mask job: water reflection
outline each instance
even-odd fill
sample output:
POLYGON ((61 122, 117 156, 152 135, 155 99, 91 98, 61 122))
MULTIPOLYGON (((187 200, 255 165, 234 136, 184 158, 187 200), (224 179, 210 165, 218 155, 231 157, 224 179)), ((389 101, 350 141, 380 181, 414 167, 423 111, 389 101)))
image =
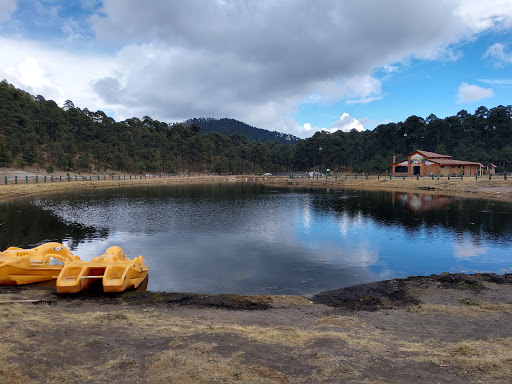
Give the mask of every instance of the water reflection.
POLYGON ((33 246, 50 239, 63 242, 86 260, 103 253, 109 246, 120 245, 131 259, 140 254, 146 258, 150 268, 149 290, 222 293, 262 294, 266 293, 311 295, 320 291, 388 278, 454 271, 485 271, 500 272, 511 268, 512 204, 431 195, 357 191, 301 189, 274 191, 260 185, 246 183, 142 187, 102 191, 92 191, 45 197, 0 206, 0 227, 12 235, 4 247, 12 245, 33 246))
POLYGON ((439 210, 445 208, 460 199, 456 197, 430 194, 399 192, 391 192, 393 205, 397 203, 407 206, 411 210, 415 212, 423 212, 433 210, 439 210))
POLYGON ((12 246, 16 246, 22 248, 32 248, 42 243, 47 242, 54 241, 62 243, 64 239, 68 240, 69 245, 73 248, 85 240, 104 237, 108 237, 109 231, 107 227, 102 227, 87 225, 80 223, 63 220, 62 216, 53 213, 38 206, 27 203, 24 199, 16 201, 0 204, 0 251, 12 246))

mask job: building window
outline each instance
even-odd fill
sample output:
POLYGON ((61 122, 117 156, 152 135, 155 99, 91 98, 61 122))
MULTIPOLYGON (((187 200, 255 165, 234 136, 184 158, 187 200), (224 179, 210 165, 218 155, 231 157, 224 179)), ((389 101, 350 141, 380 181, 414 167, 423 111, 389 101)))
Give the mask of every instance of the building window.
POLYGON ((395 172, 400 173, 407 173, 408 171, 408 167, 406 166, 396 166, 395 168, 395 172))

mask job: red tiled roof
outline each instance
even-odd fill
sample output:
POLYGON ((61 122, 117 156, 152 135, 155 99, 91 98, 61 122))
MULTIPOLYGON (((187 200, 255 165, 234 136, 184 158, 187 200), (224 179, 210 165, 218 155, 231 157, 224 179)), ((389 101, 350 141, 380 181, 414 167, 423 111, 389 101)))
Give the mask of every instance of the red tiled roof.
POLYGON ((466 161, 457 160, 449 159, 428 159, 429 161, 442 165, 479 165, 479 163, 466 161))
POLYGON ((428 158, 450 158, 452 157, 448 155, 444 155, 431 152, 420 150, 419 150, 415 152, 417 152, 423 155, 428 158))

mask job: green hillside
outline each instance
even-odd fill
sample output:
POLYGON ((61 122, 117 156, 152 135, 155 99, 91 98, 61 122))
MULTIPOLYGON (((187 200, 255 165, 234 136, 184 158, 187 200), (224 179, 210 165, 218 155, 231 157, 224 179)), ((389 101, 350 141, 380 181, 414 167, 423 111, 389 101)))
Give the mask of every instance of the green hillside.
POLYGON ((319 132, 309 139, 298 140, 292 136, 258 129, 230 119, 194 119, 182 124, 171 125, 146 116, 142 119, 133 118, 117 122, 103 112, 77 108, 68 100, 62 108, 40 95, 34 96, 9 84, 5 79, 0 84, 0 166, 37 166, 41 168, 69 171, 99 171, 112 170, 132 173, 155 172, 212 172, 219 173, 286 172, 311 171, 314 167, 323 170, 328 168, 337 172, 386 172, 394 154, 399 161, 416 149, 448 154, 456 159, 496 164, 499 172, 512 171, 512 106, 500 106, 490 109, 481 106, 472 114, 463 110, 452 116, 442 119, 432 115, 425 119, 414 115, 402 122, 379 125, 374 131, 325 133, 319 132), (221 126, 225 127, 224 134, 217 132, 221 126))

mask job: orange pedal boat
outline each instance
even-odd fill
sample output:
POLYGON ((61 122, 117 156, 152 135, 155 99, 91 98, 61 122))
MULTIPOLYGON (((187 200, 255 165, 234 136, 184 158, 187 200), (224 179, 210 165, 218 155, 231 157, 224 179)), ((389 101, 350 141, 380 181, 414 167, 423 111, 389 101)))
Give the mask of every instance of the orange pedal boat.
POLYGON ((66 247, 59 243, 54 242, 50 242, 31 249, 25 249, 14 247, 10 247, 0 254, 0 285, 18 285, 35 283, 47 281, 57 278, 62 269, 64 264, 72 260, 73 255, 66 247))
POLYGON ((103 255, 94 258, 90 261, 81 261, 78 256, 74 256, 72 261, 66 263, 58 277, 56 284, 58 293, 76 293, 86 289, 93 283, 101 278, 104 292, 122 292, 129 288, 137 288, 146 278, 148 274, 148 267, 142 255, 131 260, 127 258, 123 250, 117 246, 109 247, 103 255))

